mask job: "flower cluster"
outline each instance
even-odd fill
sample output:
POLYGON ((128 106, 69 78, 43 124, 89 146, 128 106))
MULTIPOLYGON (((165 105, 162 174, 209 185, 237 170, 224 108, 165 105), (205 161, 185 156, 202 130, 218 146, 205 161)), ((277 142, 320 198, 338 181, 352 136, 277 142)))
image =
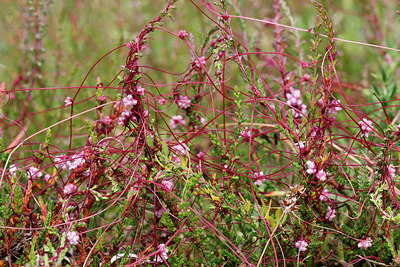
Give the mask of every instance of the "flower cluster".
POLYGON ((66 107, 71 106, 73 101, 71 97, 67 97, 64 102, 66 107))
POLYGON ((248 129, 247 127, 240 132, 240 137, 241 137, 246 141, 247 141, 251 139, 252 133, 251 129, 248 129))
POLYGON ((323 190, 320 195, 319 198, 320 200, 325 202, 328 201, 330 194, 330 193, 327 189, 323 189, 323 190))
POLYGON ((369 236, 367 239, 363 240, 358 243, 358 247, 366 250, 367 249, 372 246, 372 240, 369 236))
POLYGON ((65 185, 65 186, 63 190, 64 194, 67 195, 73 194, 76 191, 77 187, 73 184, 69 184, 65 185))
POLYGON ((307 166, 307 173, 309 174, 313 174, 317 172, 317 169, 315 163, 312 161, 308 161, 306 162, 307 166))
POLYGON ((188 33, 184 30, 180 30, 178 36, 180 37, 178 38, 185 39, 188 35, 188 33))
POLYGON ((158 244, 159 255, 156 256, 156 260, 157 262, 166 261, 168 259, 168 255, 166 254, 170 251, 166 248, 165 244, 160 244, 159 246, 158 244))
POLYGON ((330 104, 330 108, 329 106, 327 113, 333 115, 334 118, 336 116, 338 112, 342 110, 340 103, 340 100, 332 100, 330 104))
POLYGON ((286 94, 287 102, 287 104, 293 108, 293 117, 296 118, 303 116, 303 114, 306 114, 306 106, 302 101, 300 98, 301 94, 300 90, 298 90, 292 89, 291 92, 286 94))
POLYGON ((392 179, 395 178, 396 173, 396 169, 395 168, 391 163, 388 168, 389 177, 392 179))
POLYGON ((256 185, 261 186, 262 184, 266 179, 264 176, 264 173, 262 171, 254 173, 255 182, 253 183, 256 185))
POLYGON ((74 231, 69 231, 68 233, 67 231, 66 237, 67 241, 72 245, 77 245, 79 242, 79 235, 74 231))
POLYGON ((295 247, 298 248, 300 252, 303 252, 307 250, 308 244, 307 242, 303 240, 300 240, 295 243, 295 247))
POLYGON ((199 67, 199 69, 205 66, 206 62, 205 57, 203 56, 201 57, 199 57, 198 60, 196 60, 195 64, 198 69, 199 67))
POLYGON ((170 127, 174 130, 178 130, 179 129, 179 125, 184 126, 186 122, 181 115, 173 115, 169 123, 170 127))
POLYGON ((123 102, 125 106, 131 108, 135 105, 137 104, 137 100, 132 97, 134 96, 130 95, 127 95, 124 99, 123 97, 123 102))
POLYGON ((326 172, 325 171, 321 169, 316 175, 317 179, 321 181, 325 181, 327 176, 326 172))
POLYGON ((362 133, 362 136, 368 137, 369 135, 373 130, 372 121, 371 121, 367 119, 363 118, 360 122, 359 120, 359 125, 361 129, 362 133))
POLYGON ((133 112, 129 110, 125 110, 125 111, 121 113, 121 115, 118 119, 118 124, 121 126, 125 125, 129 120, 129 119, 133 114, 133 112))
POLYGON ((29 179, 40 178, 42 176, 42 172, 39 171, 39 169, 33 166, 31 166, 27 174, 29 179))
POLYGON ((177 100, 177 104, 179 108, 186 109, 191 106, 191 101, 189 97, 180 95, 177 100))
POLYGON ((172 149, 177 152, 181 154, 182 155, 188 155, 189 151, 189 147, 184 143, 179 143, 179 144, 172 146, 172 149))
POLYGON ((326 219, 330 221, 331 221, 336 217, 336 213, 335 209, 333 209, 329 206, 328 206, 326 215, 326 219))

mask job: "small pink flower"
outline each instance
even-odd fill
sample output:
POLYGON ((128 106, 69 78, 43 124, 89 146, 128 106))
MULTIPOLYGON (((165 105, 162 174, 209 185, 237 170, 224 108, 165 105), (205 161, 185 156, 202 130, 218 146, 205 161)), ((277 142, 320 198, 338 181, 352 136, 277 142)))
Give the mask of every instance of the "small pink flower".
POLYGON ((180 95, 177 100, 177 104, 179 107, 183 109, 187 109, 191 105, 191 101, 189 97, 180 95))
POLYGON ((71 232, 67 232, 66 237, 66 238, 71 245, 77 245, 79 242, 79 234, 78 236, 77 232, 73 231, 71 232))
POLYGON ((325 202, 328 201, 329 195, 330 197, 330 193, 327 189, 323 189, 323 190, 320 195, 319 198, 320 200, 325 202))
POLYGON ((201 150, 197 155, 197 157, 201 160, 205 159, 204 158, 204 154, 201 150))
POLYGON ((358 247, 366 250, 367 249, 372 246, 372 240, 369 236, 367 239, 363 240, 358 243, 358 247))
POLYGON ((195 64, 197 68, 201 68, 205 66, 206 62, 205 57, 203 56, 201 57, 197 59, 199 60, 196 60, 195 64))
POLYGON ((83 165, 85 162, 85 161, 84 157, 80 154, 75 154, 75 155, 71 157, 71 160, 67 162, 68 167, 71 171, 72 170, 78 167, 83 165))
POLYGON ((162 216, 165 212, 166 211, 164 207, 161 207, 159 210, 155 211, 155 215, 157 218, 161 218, 162 216))
POLYGON ((102 124, 103 123, 107 125, 110 125, 112 121, 110 117, 111 116, 103 116, 102 120, 102 124))
POLYGON ((307 242, 303 240, 300 240, 295 243, 295 247, 299 249, 300 252, 306 251, 307 249, 308 244, 307 242))
POLYGON ((42 172, 40 172, 38 168, 36 168, 33 166, 31 166, 28 172, 28 177, 29 179, 40 178, 42 176, 42 172))
POLYGON ((162 183, 161 183, 168 191, 172 191, 174 184, 169 181, 162 181, 162 183))
POLYGON ((177 130, 179 129, 179 125, 185 126, 185 121, 181 115, 173 115, 171 119, 169 124, 170 126, 173 130, 177 130))
POLYGON ((65 102, 65 106, 67 107, 71 105, 72 105, 73 100, 72 99, 71 97, 67 97, 64 102, 65 102))
POLYGON ((335 209, 332 209, 329 205, 327 211, 326 215, 326 219, 330 221, 331 221, 336 217, 336 213, 335 209))
POLYGON ((44 180, 47 182, 49 182, 49 181, 51 177, 49 174, 47 174, 44 176, 44 180))
POLYGON ((287 93, 286 96, 287 100, 287 104, 293 108, 293 116, 294 118, 298 118, 302 116, 306 113, 307 109, 307 107, 305 106, 300 98, 301 96, 301 91, 299 90, 291 89, 290 93, 287 93))
POLYGON ((126 45, 129 49, 133 49, 134 47, 134 43, 135 42, 131 41, 126 44, 126 45))
POLYGON ((264 173, 262 171, 254 173, 254 177, 256 181, 253 183, 256 185, 261 186, 266 179, 264 176, 264 173), (259 179, 256 178, 261 178, 259 179), (263 177, 265 178, 262 178, 263 177))
POLYGON ((65 185, 65 186, 63 191, 65 195, 69 195, 74 193, 76 191, 77 187, 73 184, 69 184, 65 185))
POLYGON ((372 121, 371 121, 367 119, 363 118, 359 123, 360 129, 361 127, 362 135, 363 136, 368 137, 369 135, 373 130, 372 121))
POLYGON ((133 98, 133 96, 131 95, 126 96, 124 99, 123 97, 123 102, 125 106, 131 108, 135 105, 137 104, 137 100, 133 98))
POLYGON ((245 129, 240 132, 240 137, 241 137, 246 141, 251 139, 252 133, 251 129, 249 129, 246 127, 245 129))
POLYGON ((331 101, 330 106, 328 110, 328 113, 333 115, 334 116, 338 115, 337 114, 337 112, 341 111, 342 109, 340 105, 340 100, 332 100, 332 103, 331 101))
POLYGON ((144 110, 143 112, 143 116, 146 117, 150 116, 149 115, 149 110, 144 110))
POLYGON ((392 180, 395 176, 396 174, 396 170, 395 168, 391 163, 388 168, 388 172, 391 179, 392 177, 392 180))
POLYGON ((315 163, 312 161, 307 161, 306 163, 308 167, 307 168, 307 173, 312 174, 316 173, 317 171, 317 169, 315 163))
POLYGON ((301 142, 295 143, 293 144, 300 150, 304 148, 305 148, 305 142, 303 141, 299 141, 301 142))
POLYGON ((177 152, 181 154, 182 155, 187 155, 189 152, 189 147, 184 143, 179 143, 179 144, 172 146, 172 149, 177 152))
POLYGON ((137 93, 140 95, 144 96, 144 93, 145 89, 139 85, 138 85, 136 89, 137 93))
POLYGON ((166 101, 166 99, 164 98, 159 98, 158 102, 159 102, 160 105, 165 105, 166 101))
POLYGON ((156 260, 156 261, 160 262, 162 261, 166 261, 168 259, 168 255, 166 254, 170 251, 166 248, 165 244, 160 244, 159 246, 158 244, 159 255, 157 255, 156 260))
POLYGON ((180 30, 179 33, 179 38, 184 39, 188 36, 188 33, 184 30, 180 30))
POLYGON ((326 172, 324 170, 320 170, 316 175, 317 179, 321 181, 325 181, 326 179, 326 172))

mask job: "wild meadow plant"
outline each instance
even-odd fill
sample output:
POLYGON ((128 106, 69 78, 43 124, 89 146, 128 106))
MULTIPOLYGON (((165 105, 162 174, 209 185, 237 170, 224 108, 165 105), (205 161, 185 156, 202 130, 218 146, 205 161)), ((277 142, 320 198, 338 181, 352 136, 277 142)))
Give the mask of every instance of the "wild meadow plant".
MULTIPOLYGON (((308 30, 297 28, 289 6, 282 0, 271 1, 269 19, 244 16, 240 1, 168 1, 158 15, 143 27, 132 40, 111 50, 99 59, 83 78, 80 85, 56 88, 55 92, 69 89, 66 97, 53 96, 52 106, 44 111, 31 100, 36 92, 53 89, 45 86, 41 66, 45 62, 41 42, 51 1, 28 1, 28 33, 34 36, 34 50, 27 49, 23 71, 13 83, 2 83, 2 126, 0 197, 0 266, 145 266, 154 265, 177 266, 285 266, 400 265, 400 218, 398 162, 400 130, 397 123, 400 114, 397 110, 396 55, 384 51, 379 72, 372 73, 374 81, 368 94, 355 97, 343 82, 338 69, 342 56, 337 42, 349 42, 336 37, 330 11, 314 0, 314 26, 308 30), (152 47, 169 39, 179 51, 168 50, 171 65, 185 66, 183 71, 177 72, 164 66, 147 64, 152 47), (116 53, 126 54, 126 61, 110 80, 103 81, 100 74, 93 83, 94 69, 116 53), (202 30, 193 33, 182 24, 178 30, 170 30, 166 25, 178 23, 180 8, 190 9, 203 18, 202 30), (42 118, 60 110, 55 124, 42 118), (272 30, 272 45, 265 46, 265 32, 272 30), (13 102, 22 99, 24 103, 16 113, 13 102), (38 129, 33 132, 28 131, 31 123, 38 129)), ((369 49, 391 49, 377 46, 369 49)))

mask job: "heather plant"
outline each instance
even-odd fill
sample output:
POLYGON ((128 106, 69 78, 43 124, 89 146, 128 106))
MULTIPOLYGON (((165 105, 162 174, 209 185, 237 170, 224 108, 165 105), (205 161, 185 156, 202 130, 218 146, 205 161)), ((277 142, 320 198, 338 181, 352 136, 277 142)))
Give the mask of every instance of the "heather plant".
MULTIPOLYGON (((371 44, 383 38, 384 30, 391 28, 378 22, 380 11, 373 2, 360 4, 364 10, 372 10, 368 20, 376 34, 363 43, 337 38, 331 7, 316 1, 307 2, 314 21, 307 27, 297 26, 298 6, 282 0, 273 0, 262 6, 263 1, 253 1, 254 14, 246 1, 164 1, 157 15, 153 6, 149 23, 138 14, 136 19, 144 25, 130 38, 99 55, 82 74, 74 64, 70 79, 63 75, 58 61, 51 81, 47 74, 51 59, 46 59, 45 35, 52 9, 56 12, 58 3, 45 0, 28 1, 25 8, 26 32, 18 76, 14 81, 1 83, 2 117, 0 200, 0 265, 63 266, 273 266, 390 265, 400 264, 398 149, 400 129, 397 124, 397 49, 371 44), (345 63, 356 59, 344 52, 349 45, 378 52, 370 67, 362 69, 368 76, 360 83, 352 80, 354 74, 345 63), (193 29, 182 15, 188 10, 199 17, 198 29, 193 29)), ((70 13, 73 37, 78 41, 76 17, 70 13)), ((78 50, 79 42, 69 48, 78 50)), ((62 37, 56 36, 61 45, 62 37)))

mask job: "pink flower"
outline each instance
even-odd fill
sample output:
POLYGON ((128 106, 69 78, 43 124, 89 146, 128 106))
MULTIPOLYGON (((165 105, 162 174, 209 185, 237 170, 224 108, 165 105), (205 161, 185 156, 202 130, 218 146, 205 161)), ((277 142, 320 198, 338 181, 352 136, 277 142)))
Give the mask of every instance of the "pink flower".
POLYGON ((306 251, 307 249, 308 244, 307 242, 303 240, 300 240, 295 243, 295 247, 299 249, 300 252, 306 251))
POLYGON ((362 135, 363 136, 368 137, 369 135, 373 130, 372 121, 371 121, 367 119, 363 118, 359 123, 360 129, 361 127, 362 135))
POLYGON ((305 142, 303 141, 299 141, 301 142, 295 143, 293 144, 300 150, 304 148, 305 148, 305 142))
POLYGON ((341 111, 342 109, 340 105, 340 100, 332 100, 330 104, 330 106, 328 110, 328 113, 334 115, 332 116, 336 116, 338 111, 341 111))
POLYGON ((184 143, 179 143, 179 144, 172 146, 172 149, 177 152, 181 154, 182 155, 187 155, 189 152, 189 147, 184 143))
POLYGON ((197 68, 201 68, 205 66, 206 62, 205 57, 203 56, 201 57, 197 59, 199 60, 196 60, 195 64, 197 68))
POLYGON ((287 102, 287 104, 293 108, 293 116, 294 118, 298 118, 302 116, 306 113, 306 106, 305 106, 300 98, 301 94, 301 91, 299 90, 291 89, 291 92, 286 94, 287 102))
POLYGON ((126 44, 126 45, 129 49, 133 49, 134 47, 134 43, 135 42, 131 41, 126 44))
POLYGON ((395 168, 391 163, 388 168, 388 172, 391 179, 392 177, 392 180, 395 176, 396 174, 396 170, 395 168))
POLYGON ((166 101, 166 99, 164 98, 159 98, 158 102, 159 102, 160 105, 165 105, 166 101))
POLYGON ((65 106, 67 107, 71 105, 72 105, 73 100, 72 99, 71 97, 67 97, 64 102, 65 102, 65 106))
POLYGON ((125 125, 125 124, 131 116, 132 116, 133 112, 129 110, 125 110, 125 111, 121 113, 121 117, 118 118, 118 124, 122 126, 125 125))
POLYGON ((165 212, 166 211, 164 207, 161 207, 159 210, 155 211, 155 215, 157 218, 161 218, 162 216, 165 212))
POLYGON ((173 130, 178 130, 179 128, 178 124, 179 125, 185 126, 185 121, 181 115, 173 115, 171 119, 169 124, 170 126, 173 130))
POLYGON ((78 167, 83 165, 85 162, 85 160, 83 156, 79 154, 75 154, 75 155, 71 157, 71 160, 67 162, 68 167, 71 171, 72 170, 78 167))
POLYGON ((327 189, 323 189, 323 190, 320 195, 319 199, 322 201, 326 202, 328 200, 330 193, 327 189))
POLYGON ((249 141, 252 135, 252 132, 250 128, 249 131, 247 127, 245 129, 240 132, 240 137, 241 137, 245 140, 247 141, 248 139, 249 141))
POLYGON ((336 213, 335 209, 332 209, 329 205, 327 211, 326 215, 326 219, 330 221, 331 221, 336 217, 336 213))
POLYGON ((79 235, 74 231, 70 232, 67 232, 66 237, 66 238, 71 245, 77 245, 79 242, 79 235))
POLYGON ((187 109, 191 105, 191 101, 189 97, 180 95, 177 100, 177 104, 179 107, 183 109, 187 109))
POLYGON ((65 195, 69 195, 74 193, 76 191, 77 187, 73 184, 67 184, 64 188, 63 192, 64 192, 65 195))
POLYGON ((173 187, 173 183, 172 183, 169 181, 162 181, 162 183, 161 183, 168 191, 172 191, 173 187))
POLYGON ((136 90, 138 94, 143 96, 144 94, 145 89, 142 87, 140 86, 142 85, 138 85, 136 89, 136 90))
POLYGON ((321 181, 325 181, 326 179, 326 172, 324 170, 320 170, 316 175, 317 179, 321 181))
POLYGON ((112 121, 110 117, 111 116, 103 116, 102 120, 102 124, 103 123, 107 125, 110 125, 112 121))
POLYGON ((312 161, 307 161, 306 164, 308 165, 307 169, 307 173, 312 174, 316 173, 317 171, 317 169, 315 163, 312 161))
POLYGON ((197 157, 201 160, 205 159, 204 158, 204 154, 201 150, 197 155, 197 157))
POLYGON ((123 97, 123 102, 125 106, 131 108, 135 105, 137 104, 137 100, 135 98, 134 100, 132 95, 130 95, 126 96, 124 99, 123 97))
POLYGON ((64 170, 68 169, 68 167, 67 162, 69 165, 69 162, 67 160, 65 155, 63 154, 61 154, 61 155, 54 158, 54 162, 56 163, 58 169, 59 168, 60 168, 64 170))
POLYGON ((188 35, 188 33, 184 30, 180 30, 179 33, 179 38, 183 39, 187 37, 188 35))
POLYGON ((36 168, 33 166, 31 166, 28 172, 28 174, 27 174, 29 179, 40 178, 42 176, 42 172, 40 172, 38 168, 36 168))
POLYGON ((157 262, 166 261, 168 259, 168 255, 167 254, 169 251, 164 244, 160 244, 159 246, 158 244, 159 255, 156 256, 156 260, 157 262))
POLYGON ((358 247, 366 250, 367 249, 372 246, 372 240, 369 236, 367 239, 363 240, 358 243, 358 247))
POLYGON ((149 115, 149 110, 144 110, 143 112, 143 116, 146 117, 150 116, 149 115))
POLYGON ((264 175, 265 174, 262 171, 254 173, 254 177, 255 179, 253 180, 257 180, 253 183, 256 185, 261 186, 266 179, 265 177, 263 178, 260 177, 263 177, 264 175), (262 178, 260 179, 256 179, 258 178, 262 178))
POLYGON ((51 177, 49 174, 47 174, 44 176, 44 180, 47 182, 49 182, 49 181, 51 177))

